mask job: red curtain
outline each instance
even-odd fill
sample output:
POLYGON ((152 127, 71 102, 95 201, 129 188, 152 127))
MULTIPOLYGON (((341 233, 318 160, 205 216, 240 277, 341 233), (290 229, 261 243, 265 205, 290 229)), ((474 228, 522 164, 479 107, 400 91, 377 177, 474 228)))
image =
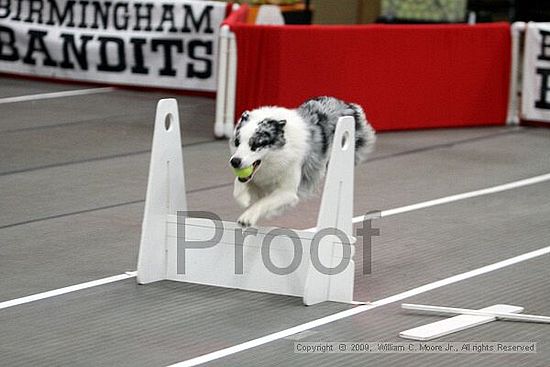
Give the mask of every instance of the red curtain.
POLYGON ((363 106, 369 120, 377 130, 386 130, 504 124, 507 108, 510 59, 510 26, 506 23, 495 23, 472 25, 376 25, 354 26, 262 26, 248 25, 230 22, 237 38, 238 62, 237 113, 263 105, 275 105, 295 107, 308 98, 323 95, 335 96, 363 106))

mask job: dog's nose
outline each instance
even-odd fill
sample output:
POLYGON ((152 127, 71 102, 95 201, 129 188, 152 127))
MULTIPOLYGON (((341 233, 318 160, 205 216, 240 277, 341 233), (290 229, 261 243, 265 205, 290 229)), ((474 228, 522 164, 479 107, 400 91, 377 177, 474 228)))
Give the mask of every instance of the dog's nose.
POLYGON ((235 168, 239 168, 242 162, 241 158, 233 157, 230 161, 231 166, 235 168))

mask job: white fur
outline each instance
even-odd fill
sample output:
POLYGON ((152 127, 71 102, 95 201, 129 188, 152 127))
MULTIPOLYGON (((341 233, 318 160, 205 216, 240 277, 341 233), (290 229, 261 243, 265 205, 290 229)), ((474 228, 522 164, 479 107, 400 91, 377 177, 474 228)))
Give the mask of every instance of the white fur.
POLYGON ((374 130, 368 122, 362 109, 359 105, 348 103, 332 97, 318 97, 307 101, 296 109, 288 109, 280 107, 263 107, 243 114, 235 130, 235 135, 231 141, 233 164, 241 168, 250 166, 262 161, 253 174, 245 183, 235 179, 234 196, 237 202, 246 209, 238 219, 239 224, 246 227, 255 225, 260 218, 265 217, 269 218, 281 212, 284 208, 295 205, 301 198, 306 197, 315 192, 325 172, 329 157, 334 132, 338 119, 343 116, 353 116, 356 120, 355 164, 359 163, 366 159, 376 139, 374 130), (253 150, 250 144, 260 148, 253 150))
POLYGON ((256 160, 261 159, 261 164, 254 176, 248 183, 242 183, 236 178, 234 188, 234 196, 239 205, 248 209, 239 217, 238 222, 244 226, 254 226, 261 217, 272 217, 286 207, 295 205, 298 201, 297 191, 300 183, 302 165, 307 149, 308 130, 305 123, 296 111, 278 107, 263 107, 250 112, 250 119, 240 128, 240 137, 241 143, 238 148, 233 150, 233 156, 237 156, 243 160, 243 166, 249 166, 256 160), (254 132, 259 122, 266 118, 270 118, 287 121, 285 128, 285 135, 286 143, 281 149, 263 149, 253 152, 247 142, 254 132))

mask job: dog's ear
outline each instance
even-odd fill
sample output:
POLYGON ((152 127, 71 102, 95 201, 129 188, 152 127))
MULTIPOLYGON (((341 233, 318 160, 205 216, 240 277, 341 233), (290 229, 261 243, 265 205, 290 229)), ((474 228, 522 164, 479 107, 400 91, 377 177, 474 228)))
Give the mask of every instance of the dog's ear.
POLYGON ((287 121, 285 120, 281 120, 277 121, 277 122, 280 127, 284 127, 286 125, 287 121))
POLYGON ((243 112, 238 122, 238 125, 244 125, 249 119, 250 112, 247 110, 243 112))

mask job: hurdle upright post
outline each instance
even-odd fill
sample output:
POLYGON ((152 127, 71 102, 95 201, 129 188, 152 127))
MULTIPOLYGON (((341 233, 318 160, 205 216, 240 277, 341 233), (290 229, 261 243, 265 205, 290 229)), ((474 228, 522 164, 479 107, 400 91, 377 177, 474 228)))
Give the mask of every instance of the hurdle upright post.
POLYGON ((187 211, 184 174, 178 107, 176 99, 163 99, 158 102, 155 122, 144 214, 138 262, 137 277, 138 283, 144 284, 166 279, 166 219, 168 214, 174 214, 178 211, 187 211))
POLYGON ((316 230, 319 231, 327 229, 347 235, 348 243, 336 240, 333 235, 323 237, 320 241, 318 249, 318 259, 326 268, 334 268, 338 266, 339 257, 337 251, 345 254, 345 247, 349 245, 349 262, 347 267, 341 272, 337 274, 327 274, 320 271, 310 262, 305 283, 304 295, 303 300, 307 306, 329 300, 343 302, 353 302, 354 276, 354 244, 355 239, 351 236, 352 232, 355 145, 355 121, 352 116, 339 118, 334 136, 318 218, 316 230), (331 282, 339 285, 331 287, 331 282))

